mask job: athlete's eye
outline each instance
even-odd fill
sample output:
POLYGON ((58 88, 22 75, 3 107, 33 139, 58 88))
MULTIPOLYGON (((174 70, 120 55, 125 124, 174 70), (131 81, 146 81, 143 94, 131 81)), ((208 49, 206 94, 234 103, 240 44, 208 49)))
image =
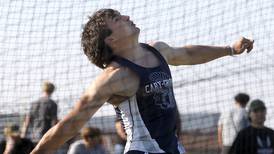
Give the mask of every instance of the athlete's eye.
POLYGON ((122 17, 123 16, 119 15, 115 17, 114 18, 114 22, 116 22, 122 19, 122 17))
POLYGON ((119 17, 115 17, 114 20, 114 22, 117 22, 119 19, 119 17))

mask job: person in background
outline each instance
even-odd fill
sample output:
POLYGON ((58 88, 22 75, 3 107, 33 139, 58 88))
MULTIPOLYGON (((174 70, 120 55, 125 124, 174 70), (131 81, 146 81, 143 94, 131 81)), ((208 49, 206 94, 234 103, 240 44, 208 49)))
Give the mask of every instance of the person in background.
POLYGON ((29 113, 25 118, 25 119, 22 130, 21 137, 25 137, 28 131, 29 126, 32 126, 32 132, 31 130, 32 138, 33 142, 37 143, 48 130, 54 125, 58 122, 57 117, 57 105, 55 101, 50 98, 55 90, 55 86, 53 83, 49 82, 44 82, 42 88, 43 96, 33 103, 31 104, 31 108, 29 113))
POLYGON ((238 93, 234 98, 235 102, 233 108, 227 112, 222 113, 218 124, 218 142, 219 146, 222 150, 222 154, 228 154, 229 150, 231 147, 234 140, 235 139, 238 132, 249 125, 247 112, 245 108, 250 98, 248 94, 242 93, 238 93))
POLYGON ((0 151, 1 154, 29 154, 32 150, 34 147, 34 145, 32 141, 26 138, 22 138, 20 137, 20 133, 19 126, 14 124, 10 125, 7 125, 4 129, 5 140, 1 142, 1 146, 0 151))
POLYGON ((70 145, 70 147, 68 153, 69 154, 107 154, 107 152, 103 146, 102 144, 102 140, 101 133, 100 129, 92 127, 86 127, 82 129, 81 134, 82 140, 79 140, 70 145))
POLYGON ((266 119, 266 107, 263 101, 258 99, 257 100, 253 100, 250 105, 248 114, 251 125, 246 128, 245 128, 239 132, 234 142, 233 143, 231 148, 229 154, 274 154, 274 130, 265 126, 264 124, 266 119))
POLYGON ((114 146, 114 154, 123 154, 124 152, 125 144, 126 146, 127 137, 124 127, 120 118, 119 120, 118 117, 115 121, 115 126, 117 134, 117 142, 114 146))

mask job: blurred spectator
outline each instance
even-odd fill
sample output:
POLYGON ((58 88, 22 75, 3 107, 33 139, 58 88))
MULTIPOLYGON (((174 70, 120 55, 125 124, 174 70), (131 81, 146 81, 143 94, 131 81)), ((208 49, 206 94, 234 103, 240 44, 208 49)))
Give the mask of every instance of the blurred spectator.
POLYGON ((122 154, 124 153, 124 149, 126 144, 127 138, 125 130, 123 125, 121 119, 119 119, 117 118, 115 122, 115 126, 118 138, 117 137, 117 141, 115 145, 114 146, 114 154, 122 154))
POLYGON ((255 100, 251 102, 248 113, 251 124, 250 126, 240 131, 235 140, 230 151, 230 154, 273 154, 274 152, 274 132, 273 130, 269 128, 264 126, 264 123, 266 119, 266 108, 264 102, 260 100, 255 100))
POLYGON ((102 139, 101 132, 98 128, 88 127, 84 127, 81 132, 81 137, 84 139, 75 142, 72 144, 71 145, 69 149, 68 154, 108 154, 102 145, 102 139))
POLYGON ((34 145, 29 139, 23 138, 20 137, 19 126, 17 125, 9 125, 4 128, 4 130, 5 140, 1 141, 1 145, 0 152, 2 154, 29 154, 32 150, 34 147, 34 145))
POLYGON ((222 150, 222 154, 228 154, 229 150, 230 149, 235 138, 238 132, 249 125, 247 112, 245 108, 249 100, 249 95, 248 95, 244 93, 239 93, 234 97, 235 101, 233 108, 227 112, 222 113, 218 124, 218 142, 219 146, 222 150))
POLYGON ((21 137, 25 137, 28 131, 28 126, 32 126, 31 136, 34 142, 37 143, 42 137, 51 127, 57 123, 57 106, 56 102, 51 99, 51 96, 55 89, 55 87, 53 83, 48 82, 44 82, 43 86, 42 87, 43 96, 35 102, 31 104, 30 112, 29 113, 26 117, 23 126, 21 137))

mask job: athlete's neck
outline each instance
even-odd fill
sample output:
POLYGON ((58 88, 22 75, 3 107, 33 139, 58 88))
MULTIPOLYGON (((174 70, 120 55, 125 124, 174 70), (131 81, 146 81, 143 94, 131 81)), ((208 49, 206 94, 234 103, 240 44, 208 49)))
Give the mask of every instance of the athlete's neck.
POLYGON ((114 54, 117 54, 119 56, 132 61, 136 61, 141 58, 144 57, 144 49, 142 48, 138 42, 134 43, 121 45, 121 47, 119 48, 117 48, 113 50, 114 54))

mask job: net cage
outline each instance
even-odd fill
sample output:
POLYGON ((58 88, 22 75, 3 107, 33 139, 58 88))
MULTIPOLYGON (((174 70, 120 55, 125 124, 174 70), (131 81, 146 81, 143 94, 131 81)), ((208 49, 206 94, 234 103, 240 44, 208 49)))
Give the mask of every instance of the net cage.
MULTIPOLYGON (((255 39, 254 50, 250 53, 234 57, 228 56, 201 65, 179 66, 170 66, 172 74, 174 90, 181 121, 181 141, 189 153, 218 153, 217 132, 217 127, 220 114, 229 110, 233 107, 234 97, 238 92, 244 92, 250 95, 251 99, 259 98, 265 102, 268 109, 266 124, 269 128, 274 128, 273 113, 274 93, 274 54, 273 49, 274 1, 268 0, 232 0, 228 1, 214 0, 195 0, 191 1, 183 0, 94 0, 90 1, 84 0, 61 0, 57 1, 49 0, 1 0, 0 5, 0 119, 0 138, 4 139, 3 132, 4 126, 10 123, 15 123, 22 126, 25 115, 29 113, 31 104, 41 96, 41 85, 45 80, 55 83, 56 89, 52 97, 58 104, 58 118, 60 119, 67 114, 88 86, 101 71, 89 62, 81 47, 81 33, 89 15, 101 8, 113 8, 130 17, 140 29, 140 42, 163 41, 172 46, 182 46, 191 44, 198 45, 230 45, 241 36, 255 39)), ((104 144, 111 154, 115 144, 116 132, 114 124, 116 116, 112 105, 106 103, 90 120, 86 125, 98 127, 103 133, 104 144)))

